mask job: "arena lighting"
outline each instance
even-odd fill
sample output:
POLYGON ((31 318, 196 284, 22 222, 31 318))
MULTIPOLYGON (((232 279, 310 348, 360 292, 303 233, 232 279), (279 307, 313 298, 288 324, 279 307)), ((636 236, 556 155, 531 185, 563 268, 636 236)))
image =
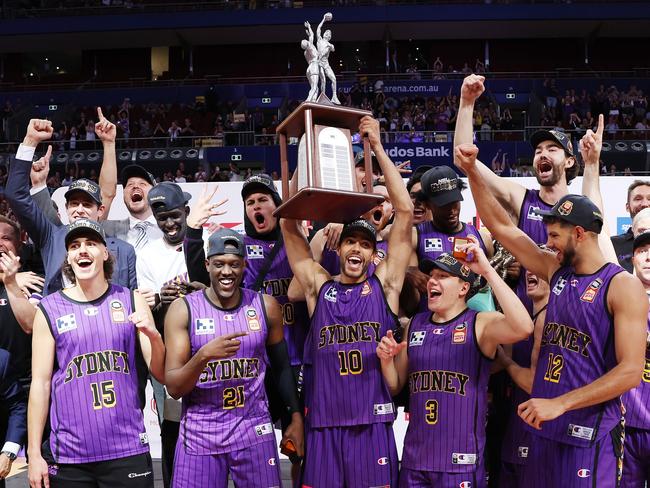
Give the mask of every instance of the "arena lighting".
POLYGON ((631 149, 638 152, 641 151, 646 151, 646 148, 644 144, 638 141, 636 141, 631 143, 631 149))
POLYGON ((65 163, 67 162, 69 158, 69 154, 64 152, 63 153, 59 153, 56 157, 56 162, 59 163, 65 163))
POLYGON ((143 150, 138 152, 137 157, 140 160, 147 160, 151 159, 152 155, 152 152, 148 150, 143 150))
POLYGON ((72 160, 77 163, 82 161, 85 159, 85 155, 83 153, 79 152, 72 154, 72 160))
POLYGON ((195 159, 199 157, 199 151, 196 149, 189 149, 185 154, 185 158, 190 159, 195 159))
POLYGON ((100 157, 100 153, 95 151, 90 153, 86 156, 87 161, 90 162, 94 162, 98 161, 100 157))
POLYGON ((602 151, 604 152, 611 151, 612 147, 610 143, 608 142, 603 142, 602 147, 602 151))
POLYGON ((127 161, 131 159, 132 157, 132 153, 133 152, 124 150, 119 153, 118 158, 121 161, 127 161))
POLYGON ((625 151, 629 149, 628 144, 624 142, 620 141, 615 144, 615 148, 619 151, 625 151))
POLYGON ((167 158, 167 151, 160 149, 161 150, 157 150, 154 155, 154 158, 159 160, 167 158))
POLYGON ((175 149, 171 151, 170 156, 173 159, 178 159, 182 158, 184 154, 182 150, 179 149, 175 149))

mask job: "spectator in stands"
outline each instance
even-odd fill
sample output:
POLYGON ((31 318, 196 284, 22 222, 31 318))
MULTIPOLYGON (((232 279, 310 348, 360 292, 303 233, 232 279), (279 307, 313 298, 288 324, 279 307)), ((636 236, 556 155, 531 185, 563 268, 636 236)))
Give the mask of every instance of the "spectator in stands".
POLYGON ((173 146, 177 146, 179 143, 179 138, 181 134, 181 130, 176 120, 174 120, 171 124, 167 131, 169 138, 169 145, 173 146))
POLYGON ((79 168, 78 163, 75 159, 72 163, 69 159, 66 163, 65 168, 66 177, 62 180, 61 185, 64 186, 69 186, 74 180, 78 179, 79 173, 79 168))
POLYGON ((116 125, 120 131, 120 136, 127 141, 128 141, 130 134, 130 125, 128 113, 126 110, 121 110, 119 114, 119 118, 116 125))
POLYGON ((77 146, 78 134, 76 126, 72 126, 70 130, 69 137, 69 149, 72 151, 76 150, 77 146))
POLYGON ((228 180, 232 182, 235 181, 242 181, 241 171, 240 170, 237 165, 237 164, 231 162, 229 165, 228 180))
POLYGON ((619 128, 617 121, 618 114, 618 110, 610 111, 609 118, 605 128, 610 139, 617 139, 617 132, 619 128))
POLYGON ((186 183, 187 181, 185 176, 180 168, 178 170, 177 168, 175 179, 174 177, 174 182, 177 183, 186 183))
POLYGON ((196 135, 196 132, 191 123, 191 119, 186 117, 184 120, 184 127, 181 129, 180 136, 188 138, 183 141, 183 145, 187 146, 191 146, 192 142, 190 138, 196 135))

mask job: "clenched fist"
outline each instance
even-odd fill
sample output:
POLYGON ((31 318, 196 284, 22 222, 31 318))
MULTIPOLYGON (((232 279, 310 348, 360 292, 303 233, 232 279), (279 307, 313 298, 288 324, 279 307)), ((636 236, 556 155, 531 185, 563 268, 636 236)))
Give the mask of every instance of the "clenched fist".
POLYGON ((36 119, 30 119, 27 129, 27 132, 23 141, 23 145, 32 147, 36 147, 38 144, 51 138, 53 133, 53 129, 52 122, 48 120, 36 119))

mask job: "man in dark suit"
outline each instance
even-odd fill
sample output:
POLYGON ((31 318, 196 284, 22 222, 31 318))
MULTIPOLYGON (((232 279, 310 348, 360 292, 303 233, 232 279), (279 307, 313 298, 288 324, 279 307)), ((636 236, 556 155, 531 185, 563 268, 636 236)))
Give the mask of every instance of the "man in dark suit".
POLYGON ((13 462, 26 438, 27 403, 25 394, 19 385, 10 369, 10 352, 0 348, 0 393, 1 415, 6 413, 8 420, 6 428, 0 431, 0 439, 2 439, 2 446, 0 452, 0 488, 5 488, 5 479, 9 473, 13 462))
MULTIPOLYGON (((17 152, 15 160, 11 165, 5 195, 13 211, 22 226, 41 251, 45 269, 45 280, 44 295, 57 291, 66 285, 60 269, 66 254, 64 239, 67 229, 66 225, 57 226, 48 219, 35 203, 29 193, 30 173, 35 150, 38 144, 51 138, 53 130, 51 122, 46 120, 32 119, 29 123, 26 135, 17 152)), ((66 212, 71 224, 81 217, 96 221, 105 213, 99 186, 91 180, 80 179, 73 182, 66 193, 66 212)), ((107 247, 115 259, 116 264, 113 282, 132 289, 138 288, 135 268, 136 258, 133 246, 117 238, 108 238, 107 247)), ((104 119, 106 124, 111 124, 104 119)))

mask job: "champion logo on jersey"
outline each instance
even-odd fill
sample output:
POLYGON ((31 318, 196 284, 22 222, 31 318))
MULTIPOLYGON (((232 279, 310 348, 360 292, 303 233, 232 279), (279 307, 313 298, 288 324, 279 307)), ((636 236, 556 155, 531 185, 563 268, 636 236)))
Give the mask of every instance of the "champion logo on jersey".
POLYGON ((425 251, 426 252, 433 252, 440 251, 440 253, 443 249, 442 240, 441 238, 426 238, 424 243, 425 251))
POLYGON ((84 313, 86 316, 90 316, 90 317, 98 315, 99 311, 97 307, 88 307, 84 309, 84 313))
POLYGON ((214 319, 210 318, 199 318, 195 320, 195 335, 205 335, 214 333, 215 329, 215 324, 214 319))
POLYGON ((148 445, 149 443, 148 435, 145 431, 145 433, 140 433, 139 436, 139 440, 142 446, 143 445, 148 445))
POLYGON ((440 327, 441 328, 437 328, 433 329, 432 333, 435 335, 443 335, 444 333, 444 328, 440 327))
POLYGON ((459 484, 459 488, 470 488, 472 487, 472 483, 469 481, 464 481, 459 484))
POLYGON ((275 466, 276 464, 276 459, 273 457, 268 459, 267 464, 271 466, 275 466))
POLYGON ((461 344, 465 343, 467 334, 467 323, 463 321, 463 323, 455 326, 452 338, 452 344, 461 344))
POLYGON ((473 453, 452 453, 452 464, 461 465, 472 465, 476 464, 477 456, 473 453))
POLYGON ((329 301, 333 303, 337 303, 337 292, 336 288, 333 287, 335 286, 330 286, 330 287, 326 292, 324 298, 329 301))
POLYGON ((377 464, 380 465, 387 465, 389 461, 387 457, 381 457, 377 460, 377 464))
POLYGON ((588 469, 582 468, 577 471, 577 476, 581 478, 586 478, 590 476, 591 474, 590 470, 588 469))
POLYGON ((568 436, 575 437, 581 439, 591 441, 594 437, 594 429, 589 427, 582 426, 573 424, 569 424, 568 429, 568 436))
POLYGON ((529 206, 527 214, 527 219, 532 220, 539 221, 543 221, 543 217, 537 212, 541 209, 539 207, 531 206, 529 206))
POLYGON ((526 458, 528 457, 529 447, 527 446, 518 446, 518 457, 521 458, 526 458))
POLYGON ((567 280, 563 278, 559 278, 552 290, 554 294, 559 295, 561 294, 563 290, 567 283, 567 280))
POLYGON ((426 331, 412 331, 410 337, 409 346, 419 346, 423 345, 426 335, 426 331))
POLYGON ((260 245, 248 245, 246 246, 247 258, 250 259, 263 259, 264 257, 264 251, 262 246, 260 245))
POLYGON ((269 435, 274 433, 273 425, 270 423, 264 423, 266 424, 261 424, 254 427, 257 436, 269 435))
POLYGON ((0 306, 6 306, 8 302, 7 299, 3 298, 1 299, 0 300, 0 306))
POLYGON ((578 283, 579 285, 579 280, 575 279, 572 279, 570 283, 571 286, 573 287, 577 287, 578 283))
POLYGON ((56 328, 59 333, 63 333, 77 328, 75 313, 63 316, 56 319, 56 328))
POLYGON ((603 281, 600 277, 591 282, 589 286, 585 291, 580 298, 580 300, 589 303, 593 303, 596 296, 603 283, 603 281))
POLYGON ((234 321, 235 319, 235 315, 231 314, 227 314, 223 316, 223 319, 226 321, 234 321))

